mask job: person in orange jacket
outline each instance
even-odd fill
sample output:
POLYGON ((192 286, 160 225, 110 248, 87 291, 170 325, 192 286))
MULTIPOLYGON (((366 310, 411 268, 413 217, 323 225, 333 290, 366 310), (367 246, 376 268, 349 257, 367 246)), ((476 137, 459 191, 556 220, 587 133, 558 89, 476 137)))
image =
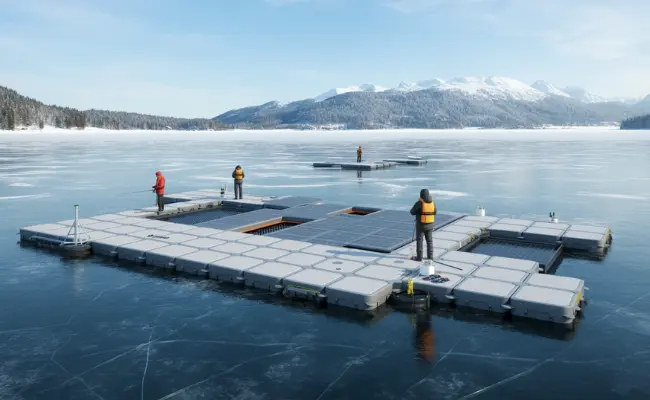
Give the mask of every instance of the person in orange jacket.
POLYGON ((157 198, 158 214, 164 210, 164 199, 165 179, 161 172, 157 170, 156 175, 156 182, 154 186, 152 186, 153 191, 157 194, 157 198))
POLYGON ((361 146, 359 146, 357 150, 357 163, 360 163, 362 158, 363 151, 361 146))

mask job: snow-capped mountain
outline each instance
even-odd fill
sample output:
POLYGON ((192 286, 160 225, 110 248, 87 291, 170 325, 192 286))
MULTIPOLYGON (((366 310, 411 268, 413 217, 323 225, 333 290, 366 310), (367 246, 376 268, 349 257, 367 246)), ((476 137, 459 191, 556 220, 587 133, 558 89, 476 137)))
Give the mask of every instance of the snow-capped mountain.
POLYGON ((534 82, 531 86, 533 88, 547 94, 565 97, 572 97, 568 93, 547 82, 542 80, 539 80, 534 82))
POLYGON ((515 79, 504 77, 460 77, 446 81, 439 78, 409 83, 402 81, 397 87, 387 88, 370 84, 333 89, 326 92, 314 98, 315 101, 319 102, 344 93, 353 92, 374 92, 405 93, 430 89, 447 91, 451 90, 473 96, 489 99, 511 99, 525 101, 537 101, 552 96, 557 96, 574 99, 586 104, 608 102, 621 102, 627 104, 635 104, 642 99, 614 98, 606 98, 592 93, 580 87, 572 86, 561 88, 542 80, 535 81, 531 86, 515 79))
POLYGON ((568 86, 563 89, 563 91, 573 98, 582 102, 587 103, 598 103, 611 101, 603 97, 596 95, 582 88, 574 86, 568 86))
POLYGON ((499 77, 462 77, 445 81, 441 79, 435 79, 420 81, 412 83, 402 82, 395 88, 389 89, 373 85, 365 85, 343 88, 333 89, 314 98, 317 101, 322 101, 343 93, 363 91, 368 92, 409 92, 432 89, 441 90, 453 90, 462 92, 469 95, 487 98, 508 98, 527 101, 535 101, 546 97, 546 94, 535 89, 526 84, 511 78, 499 77))
POLYGON ((438 79, 434 79, 430 80, 421 81, 414 83, 407 83, 403 81, 395 88, 390 91, 403 92, 408 92, 421 90, 425 90, 435 88, 439 88, 445 84, 445 81, 438 79))
POLYGON ((315 101, 319 102, 338 95, 351 92, 375 92, 373 93, 382 92, 389 89, 383 87, 371 84, 363 84, 361 85, 342 88, 335 88, 328 91, 314 98, 315 101))
POLYGON ((526 101, 536 101, 545 98, 546 94, 524 83, 514 79, 503 77, 466 77, 462 78, 455 78, 447 82, 441 86, 441 90, 457 90, 471 95, 488 98, 507 98, 526 101))

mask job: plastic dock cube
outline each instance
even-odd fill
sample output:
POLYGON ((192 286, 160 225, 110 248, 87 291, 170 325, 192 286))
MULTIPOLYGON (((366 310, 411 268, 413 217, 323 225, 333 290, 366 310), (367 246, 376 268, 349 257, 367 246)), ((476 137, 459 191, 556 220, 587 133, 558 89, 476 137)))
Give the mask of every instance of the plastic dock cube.
POLYGON ((209 263, 208 267, 209 273, 209 278, 222 281, 228 281, 238 283, 243 280, 243 272, 264 262, 263 260, 242 256, 235 255, 227 258, 222 259, 209 263))
POLYGON ((325 290, 328 304, 338 305, 361 310, 373 310, 385 303, 392 294, 393 284, 385 281, 356 276, 347 276, 327 286, 325 290))
MULTIPOLYGON (((465 278, 465 277, 451 273, 441 272, 439 274, 444 277, 449 279, 447 282, 437 283, 426 280, 419 276, 413 278, 413 288, 417 290, 421 290, 429 293, 431 300, 438 303, 450 303, 454 301, 454 290, 465 278)), ((408 284, 408 279, 403 280, 403 288, 405 289, 408 284)))
POLYGON ((208 265, 217 261, 230 257, 230 255, 209 250, 200 250, 198 251, 182 255, 176 258, 175 263, 176 269, 177 271, 186 273, 190 275, 207 276, 208 270, 208 265))
POLYGON ((511 311, 512 315, 527 317, 539 320, 549 321, 564 324, 569 324, 573 322, 579 308, 579 294, 574 292, 535 286, 526 285, 521 287, 511 296, 510 301, 511 311))
POLYGON ((293 265, 275 262, 268 262, 246 270, 244 274, 245 285, 247 286, 270 291, 275 292, 283 288, 283 279, 288 276, 292 275, 302 270, 301 268, 293 265))
POLYGON ((520 287, 512 283, 474 277, 468 277, 455 287, 455 303, 459 306, 474 308, 499 313, 506 313, 510 308, 508 304, 510 296, 520 287))

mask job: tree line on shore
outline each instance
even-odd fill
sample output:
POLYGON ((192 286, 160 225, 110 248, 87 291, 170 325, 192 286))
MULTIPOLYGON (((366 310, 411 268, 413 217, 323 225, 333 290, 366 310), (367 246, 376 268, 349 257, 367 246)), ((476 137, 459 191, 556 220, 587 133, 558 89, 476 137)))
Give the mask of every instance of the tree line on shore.
POLYGON ((168 129, 173 130, 221 130, 230 129, 228 125, 209 119, 197 118, 193 119, 158 116, 135 113, 100 110, 81 110, 53 105, 47 105, 39 101, 22 95, 14 90, 0 86, 0 130, 13 130, 22 127, 39 127, 52 126, 65 129, 83 129, 90 127, 119 130, 125 129, 160 130, 168 129))

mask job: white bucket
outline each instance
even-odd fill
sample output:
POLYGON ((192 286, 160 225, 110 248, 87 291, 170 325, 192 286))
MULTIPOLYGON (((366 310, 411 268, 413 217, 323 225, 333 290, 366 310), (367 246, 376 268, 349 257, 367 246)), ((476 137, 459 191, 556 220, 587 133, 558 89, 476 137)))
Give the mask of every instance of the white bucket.
POLYGON ((435 273, 435 268, 433 264, 429 262, 423 262, 420 267, 420 275, 423 276, 427 276, 434 275, 435 273))

